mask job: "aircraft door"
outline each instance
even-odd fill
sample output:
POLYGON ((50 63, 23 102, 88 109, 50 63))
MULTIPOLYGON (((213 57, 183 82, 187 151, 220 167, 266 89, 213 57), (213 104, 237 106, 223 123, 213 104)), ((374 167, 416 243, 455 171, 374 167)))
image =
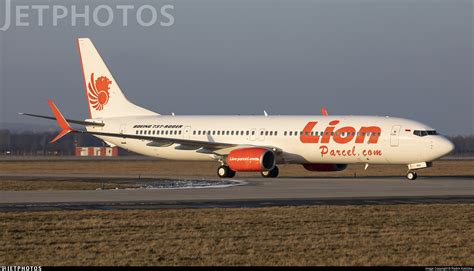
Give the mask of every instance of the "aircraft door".
POLYGON ((252 130, 251 128, 250 134, 250 138, 249 136, 250 141, 255 141, 257 136, 257 129, 253 128, 252 130))
POLYGON ((183 134, 183 138, 186 139, 190 139, 191 131, 191 126, 186 126, 185 128, 184 126, 183 134))
POLYGON ((399 135, 401 127, 400 125, 394 125, 392 128, 390 138, 390 145, 393 147, 398 147, 399 143, 399 135))
POLYGON ((259 141, 263 141, 265 138, 265 130, 266 129, 262 128, 260 130, 259 128, 258 134, 257 136, 259 141))
MULTIPOLYGON (((120 134, 126 134, 126 126, 128 125, 124 124, 121 124, 120 129, 120 134)), ((126 138, 121 138, 121 144, 126 144, 127 142, 126 143, 126 138)))

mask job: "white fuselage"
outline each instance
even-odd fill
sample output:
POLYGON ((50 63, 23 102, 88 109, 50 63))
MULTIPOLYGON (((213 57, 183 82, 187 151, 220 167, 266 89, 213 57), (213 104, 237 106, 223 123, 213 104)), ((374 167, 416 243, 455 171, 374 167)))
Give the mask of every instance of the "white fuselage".
MULTIPOLYGON (((433 134, 434 129, 421 123, 401 118, 362 116, 166 116, 159 115, 155 116, 105 118, 92 120, 105 123, 104 127, 88 127, 87 131, 117 133, 132 135, 146 135, 167 138, 176 138, 210 142, 228 143, 237 144, 241 147, 246 145, 272 147, 281 151, 277 164, 288 163, 293 164, 316 163, 348 164, 355 163, 386 164, 408 164, 433 161, 449 153, 453 147, 452 143, 440 135, 433 134), (423 137, 414 133, 415 131, 423 131, 423 137), (427 136, 426 131, 432 133, 427 136)), ((147 146, 151 141, 145 140, 98 136, 110 144, 144 155, 175 160, 216 160, 215 155, 193 149, 180 149, 178 144, 167 146, 147 146)))

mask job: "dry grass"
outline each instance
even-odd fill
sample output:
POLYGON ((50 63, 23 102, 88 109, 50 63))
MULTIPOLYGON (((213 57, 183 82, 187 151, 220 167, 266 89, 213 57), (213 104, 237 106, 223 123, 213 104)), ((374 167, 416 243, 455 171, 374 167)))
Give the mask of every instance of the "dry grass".
POLYGON ((135 188, 140 186, 131 184, 101 183, 102 182, 90 182, 67 180, 50 180, 33 179, 29 180, 0 180, 0 191, 14 191, 37 190, 85 190, 108 189, 113 189, 117 188, 121 189, 128 188, 135 188))
POLYGON ((280 207, 245 209, 189 209, 167 210, 111 211, 78 211, 6 212, 0 213, 0 263, 10 265, 314 265, 474 265, 474 247, 472 241, 474 237, 474 205, 452 205, 334 206, 280 207))
MULTIPOLYGON (((0 161, 0 172, 45 173, 63 173, 67 174, 76 173, 104 174, 147 175, 151 175, 164 177, 175 176, 206 176, 216 177, 216 170, 219 163, 211 162, 185 162, 154 160, 93 160, 63 161, 59 160, 49 161, 5 161, 0 161)), ((301 165, 280 165, 280 176, 284 177, 303 176, 325 177, 330 176, 345 176, 349 177, 355 174, 358 176, 405 176, 408 167, 401 165, 370 165, 367 171, 364 171, 364 165, 357 164, 351 165, 345 171, 324 173, 325 172, 314 172, 306 171, 301 165)), ((474 160, 444 160, 435 162, 432 168, 424 169, 419 171, 419 175, 428 176, 474 176, 474 160)), ((236 176, 260 176, 259 173, 240 173, 236 176)))

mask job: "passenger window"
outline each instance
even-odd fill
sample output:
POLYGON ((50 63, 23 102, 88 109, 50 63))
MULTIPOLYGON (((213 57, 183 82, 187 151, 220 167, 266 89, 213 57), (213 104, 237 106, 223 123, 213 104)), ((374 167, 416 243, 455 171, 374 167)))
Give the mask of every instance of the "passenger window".
POLYGON ((275 135, 276 137, 278 132, 276 131, 275 131, 275 135))
POLYGON ((255 131, 252 131, 252 135, 255 135, 255 131))
POLYGON ((289 134, 289 136, 292 136, 292 131, 290 131, 289 134))
POLYGON ((249 131, 246 131, 246 135, 248 136, 249 135, 249 131))
POLYGON ((284 131, 284 136, 287 136, 287 131, 284 131))
POLYGON ((193 131, 193 135, 196 135, 196 131, 193 131))
POLYGON ((270 131, 269 134, 271 136, 273 136, 273 131, 270 131))

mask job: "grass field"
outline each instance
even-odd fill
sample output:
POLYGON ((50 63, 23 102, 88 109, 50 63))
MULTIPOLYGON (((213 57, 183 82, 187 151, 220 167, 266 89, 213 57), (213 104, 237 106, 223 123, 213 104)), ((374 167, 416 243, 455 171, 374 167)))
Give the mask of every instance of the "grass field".
POLYGON ((72 211, 6 212, 0 213, 0 263, 8 265, 438 265, 474 265, 474 226, 474 205, 375 205, 371 206, 329 206, 216 209, 143 210, 131 211, 72 211))

